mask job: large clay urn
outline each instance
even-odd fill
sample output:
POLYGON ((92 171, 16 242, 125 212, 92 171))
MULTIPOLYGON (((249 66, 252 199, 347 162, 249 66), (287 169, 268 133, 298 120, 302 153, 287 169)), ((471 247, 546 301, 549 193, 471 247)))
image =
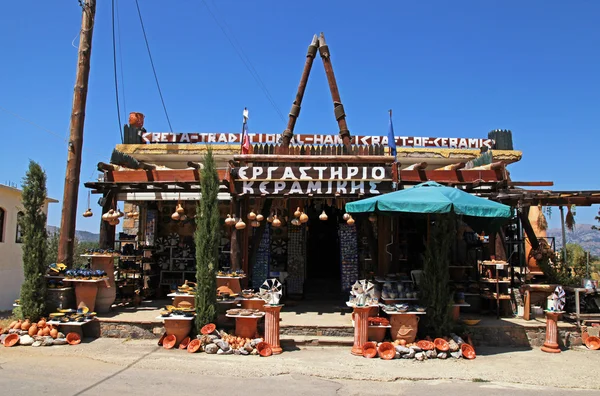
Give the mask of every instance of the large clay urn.
POLYGON ((391 333, 392 339, 397 340, 404 340, 408 343, 412 343, 416 339, 418 328, 419 317, 410 314, 404 315, 400 315, 396 314, 394 315, 390 315, 391 333))
POLYGON ((92 257, 91 262, 91 270, 101 270, 105 271, 109 279, 107 282, 100 282, 98 285, 98 290, 96 298, 96 312, 103 313, 109 312, 116 298, 116 288, 114 272, 114 257, 92 257))
POLYGON ((98 286, 96 282, 75 282, 75 291, 77 306, 79 306, 82 302, 91 312, 95 310, 96 299, 98 290, 98 286))
POLYGON ((186 337, 188 336, 191 330, 192 326, 193 320, 177 319, 168 319, 164 321, 165 332, 169 335, 175 335, 176 339, 177 345, 186 337))

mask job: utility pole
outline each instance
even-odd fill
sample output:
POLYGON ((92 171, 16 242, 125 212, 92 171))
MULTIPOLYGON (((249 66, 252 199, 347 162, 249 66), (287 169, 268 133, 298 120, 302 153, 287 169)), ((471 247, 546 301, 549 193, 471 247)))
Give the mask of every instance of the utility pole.
POLYGON ((89 77, 93 30, 96 7, 96 0, 79 0, 82 10, 82 17, 76 78, 70 124, 70 136, 68 146, 68 154, 64 190, 58 253, 58 261, 72 267, 75 236, 77 208, 83 138, 85 113, 89 77))

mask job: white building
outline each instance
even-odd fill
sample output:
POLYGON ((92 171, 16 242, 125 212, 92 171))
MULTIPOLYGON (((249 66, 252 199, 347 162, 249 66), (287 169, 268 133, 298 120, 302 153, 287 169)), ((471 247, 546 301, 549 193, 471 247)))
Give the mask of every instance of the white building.
MULTIPOLYGON (((19 298, 21 285, 24 279, 22 256, 21 234, 17 220, 23 210, 21 199, 22 190, 16 188, 0 184, 0 311, 11 310, 14 300, 19 298)), ((57 200, 48 198, 43 210, 47 215, 49 203, 57 203, 57 200)))

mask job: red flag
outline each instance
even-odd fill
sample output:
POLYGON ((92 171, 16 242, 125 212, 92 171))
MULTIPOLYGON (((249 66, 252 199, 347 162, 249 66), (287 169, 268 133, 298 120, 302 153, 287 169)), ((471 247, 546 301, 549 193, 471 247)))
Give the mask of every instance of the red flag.
POLYGON ((248 154, 250 153, 250 149, 251 147, 249 138, 248 131, 247 123, 244 123, 243 129, 242 144, 242 154, 248 154))

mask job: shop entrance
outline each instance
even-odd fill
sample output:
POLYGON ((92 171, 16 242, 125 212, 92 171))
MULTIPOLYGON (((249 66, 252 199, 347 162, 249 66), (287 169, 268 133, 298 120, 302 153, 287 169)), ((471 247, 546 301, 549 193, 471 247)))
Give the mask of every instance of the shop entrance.
POLYGON ((307 235, 306 280, 305 295, 308 297, 319 294, 340 294, 341 276, 339 257, 340 257, 340 249, 338 233, 338 225, 337 212, 334 208, 315 206, 308 212, 310 220, 307 235), (324 209, 328 217, 325 221, 318 219, 324 209))

